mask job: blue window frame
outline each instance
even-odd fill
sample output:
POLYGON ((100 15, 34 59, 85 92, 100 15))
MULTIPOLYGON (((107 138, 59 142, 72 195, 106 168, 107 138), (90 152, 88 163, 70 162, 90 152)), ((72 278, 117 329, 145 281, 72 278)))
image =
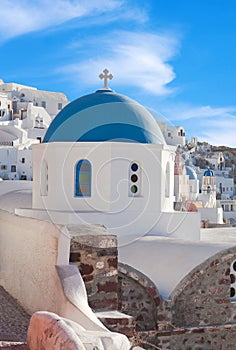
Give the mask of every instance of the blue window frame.
POLYGON ((90 197, 91 195, 91 163, 87 160, 84 159, 79 161, 76 165, 75 170, 75 196, 78 197, 90 197))

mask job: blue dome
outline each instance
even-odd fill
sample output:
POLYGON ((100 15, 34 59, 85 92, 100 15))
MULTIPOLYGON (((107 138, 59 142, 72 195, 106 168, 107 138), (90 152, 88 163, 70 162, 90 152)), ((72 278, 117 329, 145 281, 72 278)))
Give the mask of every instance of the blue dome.
POLYGON ((107 141, 130 142, 134 142, 150 144, 165 144, 163 135, 156 121, 150 113, 144 107, 133 100, 125 96, 116 93, 111 90, 99 90, 96 92, 79 98, 67 105, 55 118, 50 125, 42 142, 102 142, 107 141))
POLYGON ((197 175, 195 171, 192 167, 188 166, 186 166, 186 174, 189 175, 189 180, 197 180, 197 175))
POLYGON ((214 176, 213 171, 208 168, 204 173, 204 176, 214 176))

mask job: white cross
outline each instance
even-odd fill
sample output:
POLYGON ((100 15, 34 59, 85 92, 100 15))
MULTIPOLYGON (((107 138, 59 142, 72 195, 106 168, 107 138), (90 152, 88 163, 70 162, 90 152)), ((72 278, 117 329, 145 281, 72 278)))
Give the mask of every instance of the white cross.
POLYGON ((104 69, 103 71, 104 72, 100 74, 99 77, 100 79, 104 79, 104 85, 102 89, 109 89, 108 84, 108 79, 111 80, 112 80, 113 76, 112 74, 108 74, 109 72, 109 70, 108 69, 104 69))

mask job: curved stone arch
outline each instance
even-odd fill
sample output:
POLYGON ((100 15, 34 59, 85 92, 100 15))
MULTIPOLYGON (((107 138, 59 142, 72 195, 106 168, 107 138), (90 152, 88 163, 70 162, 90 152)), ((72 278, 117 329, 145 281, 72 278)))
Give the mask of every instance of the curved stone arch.
POLYGON ((172 324, 179 326, 196 325, 200 324, 205 325, 218 323, 221 324, 225 324, 229 322, 236 310, 236 304, 230 302, 230 266, 232 261, 236 259, 236 246, 221 251, 215 254, 201 263, 188 273, 180 282, 172 292, 169 297, 170 301, 170 306, 172 310, 172 324))
POLYGON ((157 329, 157 322, 158 308, 162 308, 163 300, 158 290, 154 284, 146 275, 127 264, 119 263, 118 267, 119 289, 119 307, 120 311, 127 313, 135 318, 138 330, 148 330, 157 329), (124 291, 122 294, 122 283, 124 283, 124 291), (127 295, 129 297, 126 299, 127 295))

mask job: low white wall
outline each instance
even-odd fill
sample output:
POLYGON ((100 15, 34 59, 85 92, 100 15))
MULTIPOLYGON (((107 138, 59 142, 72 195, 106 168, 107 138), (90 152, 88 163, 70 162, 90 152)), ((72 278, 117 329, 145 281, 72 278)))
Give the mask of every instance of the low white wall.
POLYGON ((61 234, 60 227, 47 222, 16 216, 6 212, 0 211, 0 283, 13 297, 17 299, 20 303, 30 314, 39 310, 46 310, 55 312, 60 314, 62 304, 66 302, 55 266, 58 258, 58 241, 61 234))
POLYGON ((52 211, 47 211, 28 209, 16 209, 15 214, 20 215, 29 216, 44 220, 50 220, 56 223, 64 225, 69 224, 78 224, 82 223, 97 224, 102 224, 107 228, 110 233, 116 234, 120 245, 126 244, 147 234, 197 241, 200 239, 200 222, 201 218, 199 213, 195 212, 159 212, 142 212, 142 210, 138 211, 122 213, 122 217, 119 212, 117 214, 95 213, 74 212, 52 211))
POLYGON ((198 208, 199 213, 200 211, 201 216, 201 220, 206 220, 212 223, 221 224, 223 224, 223 212, 222 208, 198 208))
MULTIPOLYGON (((100 322, 88 305, 86 290, 81 276, 76 265, 69 265, 69 258, 70 236, 66 228, 59 225, 55 225, 51 223, 30 218, 20 217, 7 212, 0 211, 0 283, 24 308, 30 314, 41 310, 52 312, 68 318, 71 323, 71 330, 69 334, 69 338, 64 336, 66 342, 71 340, 71 334, 75 334, 77 339, 76 344, 80 343, 85 345, 87 343, 86 339, 92 339, 93 344, 99 343, 99 349, 109 350, 111 348, 115 350, 126 350, 130 349, 130 344, 125 335, 111 332, 100 322), (80 332, 76 335, 76 329, 81 329, 85 332, 85 336, 80 332)), ((38 349, 37 341, 38 333, 38 324, 33 335, 35 336, 36 346, 30 345, 31 350, 38 349)), ((41 329, 41 333, 48 334, 48 324, 43 323, 41 329)), ((54 329, 54 336, 59 337, 60 329, 54 329)), ((52 347, 49 345, 45 345, 47 349, 60 349, 56 346, 52 347)), ((50 340, 51 336, 45 339, 46 343, 50 340)), ((84 345, 75 349, 83 349, 84 345)))
POLYGON ((156 235, 165 236, 171 238, 178 238, 186 240, 196 241, 200 241, 200 214, 195 212, 180 212, 176 211, 171 213, 161 213, 159 220, 157 220, 155 225, 152 231, 150 231, 150 234, 156 233, 156 235))
POLYGON ((0 195, 4 195, 5 194, 13 191, 26 190, 32 190, 32 181, 18 180, 14 180, 14 182, 10 180, 2 180, 4 181, 0 181, 0 195))

